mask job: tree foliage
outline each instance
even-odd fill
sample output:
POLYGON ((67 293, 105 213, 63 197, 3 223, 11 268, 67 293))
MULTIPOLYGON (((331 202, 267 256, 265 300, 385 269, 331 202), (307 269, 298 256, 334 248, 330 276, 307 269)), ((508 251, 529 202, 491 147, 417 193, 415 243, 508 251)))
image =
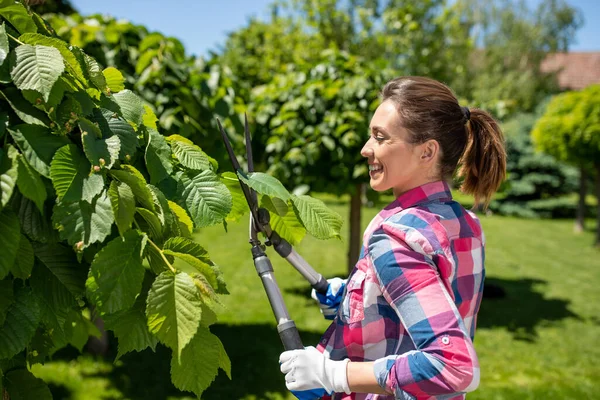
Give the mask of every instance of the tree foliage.
POLYGON ((294 68, 290 67, 288 72, 277 74, 269 84, 257 87, 253 90, 251 99, 252 113, 261 127, 255 134, 258 142, 267 144, 265 148, 257 148, 257 159, 266 161, 267 171, 292 187, 308 186, 312 190, 328 192, 339 195, 353 191, 355 185, 366 180, 368 175, 367 167, 360 151, 369 128, 370 117, 378 103, 378 93, 384 81, 384 75, 373 71, 376 67, 355 56, 334 50, 328 50, 323 53, 319 63, 312 65, 305 64, 294 68))
MULTIPOLYGON (((555 96, 549 103, 545 113, 537 122, 532 132, 532 136, 539 149, 560 159, 579 167, 582 173, 581 180, 581 185, 585 185, 585 175, 588 170, 595 169, 597 180, 596 196, 600 199, 600 85, 592 85, 582 90, 566 92, 555 96)), ((583 186, 580 192, 581 204, 584 204, 585 191, 583 186)), ((597 243, 600 243, 600 213, 598 219, 598 230, 597 243)))
MULTIPOLYGON (((106 327, 114 332, 119 342, 118 356, 162 344, 173 350, 171 377, 176 387, 200 395, 222 368, 230 376, 231 364, 218 338, 210 332, 220 295, 228 292, 220 269, 202 246, 192 240, 192 229, 222 223, 240 217, 246 210, 236 174, 218 174, 218 162, 182 135, 160 135, 152 108, 133 91, 125 88, 127 75, 113 67, 105 67, 77 45, 64 43, 38 15, 14 0, 0 0, 0 232, 0 395, 4 398, 52 398, 47 386, 28 371, 28 365, 43 362, 68 344, 81 351, 90 336, 100 334, 89 319, 91 308, 106 321, 106 327), (189 264, 184 272, 178 263, 189 264)), ((301 232, 308 232, 319 238, 339 237, 341 219, 313 198, 291 196, 287 191, 271 192, 261 176, 243 176, 268 201, 293 209, 293 214, 286 213, 282 223, 291 228, 280 233, 287 239, 297 243, 301 232)))
MULTIPOLYGON (((125 87, 133 90, 147 103, 158 118, 156 124, 165 131, 188 138, 195 143, 202 143, 202 149, 221 163, 227 159, 215 121, 217 116, 228 126, 237 128, 233 132, 242 130, 241 118, 246 106, 234 90, 236 78, 225 65, 215 60, 208 61, 187 55, 181 42, 173 37, 168 37, 156 32, 149 32, 145 27, 107 16, 95 15, 85 17, 75 14, 67 17, 60 15, 47 16, 58 35, 71 44, 81 48, 96 59, 102 65, 114 67, 123 73, 125 87)), ((235 145, 242 142, 235 134, 231 137, 235 145)))
POLYGON ((574 216, 575 208, 573 203, 559 197, 572 193, 576 190, 579 179, 576 169, 560 161, 548 154, 536 150, 531 137, 531 131, 538 118, 542 115, 545 105, 540 105, 535 113, 518 114, 504 123, 502 128, 506 136, 507 166, 507 180, 502 189, 502 197, 492 205, 492 209, 506 215, 515 215, 525 217, 538 217, 543 216, 558 217, 574 216))
POLYGON ((468 75, 472 78, 457 86, 457 90, 474 105, 490 111, 498 118, 505 119, 512 115, 527 112, 534 112, 537 106, 550 94, 554 94, 559 90, 554 73, 542 71, 541 64, 545 57, 550 53, 568 50, 575 37, 574 32, 582 25, 582 16, 578 10, 562 0, 544 0, 533 10, 526 2, 519 0, 497 0, 493 1, 467 0, 462 3, 464 17, 470 27, 470 37, 478 45, 469 58, 468 75))

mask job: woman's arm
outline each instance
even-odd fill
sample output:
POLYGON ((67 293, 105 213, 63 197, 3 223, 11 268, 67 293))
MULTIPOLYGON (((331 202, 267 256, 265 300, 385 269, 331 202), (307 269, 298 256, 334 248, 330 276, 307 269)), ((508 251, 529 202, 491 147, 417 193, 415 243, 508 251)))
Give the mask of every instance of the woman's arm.
MULTIPOLYGON (((383 293, 384 297, 395 311, 413 342, 415 350, 402 354, 388 356, 374 362, 372 373, 380 386, 389 392, 399 394, 404 391, 415 396, 430 396, 454 394, 474 390, 479 383, 479 369, 477 357, 470 337, 454 301, 448 292, 430 258, 410 248, 404 240, 408 231, 415 229, 390 223, 385 223, 382 228, 374 233, 369 241, 369 254, 383 293)), ((414 237, 422 238, 421 247, 429 245, 424 238, 428 236, 419 231, 414 237)))
POLYGON ((369 393, 384 394, 386 392, 378 383, 374 373, 374 362, 349 362, 347 365, 347 374, 348 384, 351 392, 362 393, 369 393))

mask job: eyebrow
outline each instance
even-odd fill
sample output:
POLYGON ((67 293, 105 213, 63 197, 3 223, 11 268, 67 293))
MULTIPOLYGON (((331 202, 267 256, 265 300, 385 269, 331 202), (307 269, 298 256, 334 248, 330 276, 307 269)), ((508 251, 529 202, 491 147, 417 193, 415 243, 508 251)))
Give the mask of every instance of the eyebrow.
POLYGON ((387 135, 389 135, 387 131, 383 128, 380 126, 371 126, 370 128, 371 132, 376 132, 381 133, 387 135))

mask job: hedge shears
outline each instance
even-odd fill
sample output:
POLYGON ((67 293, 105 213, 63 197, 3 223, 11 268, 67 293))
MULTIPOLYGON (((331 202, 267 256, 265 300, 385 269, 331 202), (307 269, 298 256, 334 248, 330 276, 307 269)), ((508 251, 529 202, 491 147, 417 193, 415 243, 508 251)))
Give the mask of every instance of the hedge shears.
MULTIPOLYGON (((318 273, 296 252, 288 241, 281 237, 270 227, 270 216, 268 210, 259 207, 256 192, 242 181, 238 179, 245 198, 248 204, 250 211, 249 241, 255 268, 261 280, 277 322, 277 329, 285 350, 304 349, 297 327, 290 316, 282 296, 281 291, 275 279, 272 265, 258 236, 259 231, 267 238, 265 245, 272 245, 276 252, 290 263, 310 284, 319 294, 327 294, 328 284, 327 280, 318 273)), ((230 143, 227 133, 217 117, 217 123, 235 172, 243 172, 230 143)), ((254 168, 249 127, 246 114, 244 126, 247 167, 248 174, 254 172, 254 168)))

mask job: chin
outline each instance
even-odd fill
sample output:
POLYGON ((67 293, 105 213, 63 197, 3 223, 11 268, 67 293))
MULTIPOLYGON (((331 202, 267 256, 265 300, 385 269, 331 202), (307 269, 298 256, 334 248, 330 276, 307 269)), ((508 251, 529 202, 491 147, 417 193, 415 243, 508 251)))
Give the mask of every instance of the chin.
POLYGON ((370 186, 374 191, 379 192, 383 192, 391 188, 384 186, 381 182, 377 183, 370 182, 370 186))

